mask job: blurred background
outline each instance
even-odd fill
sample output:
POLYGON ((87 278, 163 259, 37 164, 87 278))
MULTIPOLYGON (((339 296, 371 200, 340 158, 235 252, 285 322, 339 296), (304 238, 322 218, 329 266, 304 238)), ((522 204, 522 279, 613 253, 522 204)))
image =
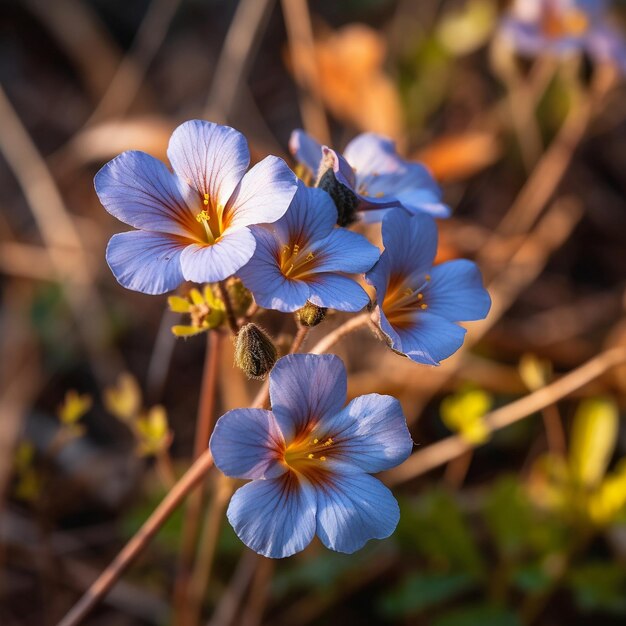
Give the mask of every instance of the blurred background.
MULTIPOLYGON (((476 448, 452 459, 388 476, 403 510, 396 535, 350 556, 328 552, 316 543, 298 556, 275 564, 246 552, 224 519, 217 471, 207 478, 208 507, 199 533, 217 536, 214 559, 196 562, 187 603, 179 599, 184 508, 177 511, 121 581, 84 623, 97 625, 204 624, 420 624, 436 626, 626 624, 626 445, 626 371, 612 367, 550 406, 492 434, 484 415, 546 385, 605 351, 626 346, 626 174, 626 89, 619 75, 582 55, 521 57, 502 40, 500 27, 506 3, 493 0, 282 0, 4 0, 0 5, 0 344, 0 624, 54 625, 145 520, 192 458, 207 335, 176 340, 170 329, 181 317, 167 309, 166 299, 126 291, 115 282, 103 257, 110 235, 126 229, 103 210, 93 190, 93 175, 107 161, 126 149, 141 149, 163 159, 171 131, 182 121, 198 117, 231 125, 247 135, 254 161, 275 153, 295 166, 286 147, 292 129, 301 127, 340 150, 358 132, 375 131, 394 138, 405 157, 425 162, 442 185, 454 217, 440 224, 439 261, 460 257, 477 259, 495 304, 487 321, 471 325, 464 351, 438 368, 421 367, 392 353, 365 331, 335 348, 349 368, 349 396, 379 391, 400 398, 419 451, 449 436, 476 448)), ((251 403, 259 385, 233 368, 231 340, 220 341, 216 415, 251 403)), ((264 312, 260 320, 282 346, 295 328, 289 318, 264 312)), ((346 318, 336 313, 314 331, 309 345, 346 318)), ((614 27, 623 23, 624 6, 612 5, 614 27)), ((379 225, 366 232, 379 242, 379 225)))

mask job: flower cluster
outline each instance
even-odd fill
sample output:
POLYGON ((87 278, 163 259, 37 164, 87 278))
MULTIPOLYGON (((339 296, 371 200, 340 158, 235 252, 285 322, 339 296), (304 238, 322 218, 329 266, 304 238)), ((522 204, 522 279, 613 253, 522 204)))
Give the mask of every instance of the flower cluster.
POLYGON ((269 156, 248 171, 249 154, 245 138, 234 129, 203 121, 190 121, 175 130, 167 150, 173 173, 161 162, 141 152, 126 152, 103 167, 96 177, 94 186, 108 212, 137 230, 112 236, 106 257, 116 279, 127 288, 154 295, 175 289, 184 281, 219 284, 169 297, 172 310, 191 315, 191 326, 175 326, 174 333, 184 337, 217 328, 227 320, 231 329, 238 330, 236 361, 251 377, 269 376, 271 410, 237 408, 218 420, 210 445, 215 464, 226 475, 253 481, 237 490, 228 509, 229 520, 244 543, 264 556, 285 557, 305 548, 316 534, 329 549, 352 553, 370 539, 389 537, 398 522, 399 508, 390 491, 370 474, 397 466, 411 453, 412 443, 400 405, 394 398, 372 394, 358 397, 346 406, 346 371, 339 358, 329 355, 290 355, 280 359, 270 337, 252 321, 258 307, 296 313, 301 327, 321 323, 328 308, 346 312, 369 311, 362 317, 377 325, 390 348, 420 364, 437 365, 461 347, 465 332, 458 322, 484 319, 491 304, 476 264, 464 259, 433 265, 437 247, 437 226, 434 218, 450 215, 439 188, 424 166, 401 159, 390 140, 373 134, 359 135, 342 154, 295 130, 289 146, 306 175, 299 181, 282 159, 269 156), (383 251, 346 226, 358 219, 382 222, 383 251), (243 306, 237 307, 231 296, 235 285, 243 306))
POLYGON ((626 43, 620 33, 613 27, 608 18, 608 3, 604 0, 515 0, 509 15, 503 20, 501 33, 521 55, 534 56, 543 52, 562 56, 577 52, 586 52, 595 62, 605 63, 610 62, 626 73, 626 43))

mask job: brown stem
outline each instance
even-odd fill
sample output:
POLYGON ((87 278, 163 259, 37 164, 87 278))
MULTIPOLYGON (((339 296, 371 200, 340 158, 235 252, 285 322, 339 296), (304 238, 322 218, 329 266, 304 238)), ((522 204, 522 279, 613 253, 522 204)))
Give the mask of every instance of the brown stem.
MULTIPOLYGON (((187 602, 190 575, 194 557, 203 504, 203 493, 201 489, 196 489, 191 493, 187 506, 183 523, 181 543, 178 565, 178 573, 174 593, 174 612, 177 617, 176 623, 185 624, 184 618, 187 602)), ((217 375, 219 370, 219 360, 222 335, 216 331, 208 331, 203 378, 195 434, 193 458, 196 459, 207 449, 212 428, 216 401, 217 375)))
POLYGON ((218 288, 220 292, 220 295, 224 303, 226 312, 227 321, 230 329, 233 335, 237 335, 239 331, 239 327, 235 313, 232 304, 231 300, 224 281, 220 281, 218 284, 218 288))
POLYGON ((112 562, 100 575, 87 591, 60 622, 57 626, 77 626, 102 599, 114 585, 129 566, 148 544, 153 537, 191 490, 202 480, 213 464, 213 460, 209 450, 206 450, 176 484, 142 526, 133 536, 112 562))
POLYGON ((320 354, 325 352, 328 350, 345 336, 355 330, 370 324, 371 314, 366 312, 351 318, 343 324, 335 329, 319 341, 309 352, 312 354, 320 354))
POLYGON ((188 597, 184 612, 184 619, 176 623, 182 626, 187 625, 194 626, 199 623, 203 599, 210 579, 212 566, 224 512, 233 490, 232 481, 223 476, 216 483, 215 492, 206 516, 199 548, 197 561, 190 581, 188 597))
MULTIPOLYGON (((602 353, 553 383, 505 406, 488 413, 485 417, 485 423, 490 432, 504 428, 552 404, 600 376, 612 368, 626 361, 626 348, 615 348, 602 353)), ((413 454, 400 466, 384 474, 385 484, 394 485, 412 479, 454 459, 470 450, 473 446, 457 435, 439 441, 413 454)))

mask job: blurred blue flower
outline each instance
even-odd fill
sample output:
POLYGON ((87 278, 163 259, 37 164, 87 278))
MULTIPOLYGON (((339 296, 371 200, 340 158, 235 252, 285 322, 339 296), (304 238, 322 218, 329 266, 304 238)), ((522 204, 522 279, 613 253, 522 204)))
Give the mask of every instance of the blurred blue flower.
POLYGON ((626 68, 626 44, 622 34, 611 25, 608 16, 608 3, 603 0, 516 0, 508 16, 504 18, 501 27, 501 33, 521 55, 534 56, 544 53, 559 55, 565 55, 577 52, 587 52, 596 62, 612 62, 624 72, 626 68))
POLYGON ((369 303, 369 297, 358 284, 342 273, 363 273, 372 267, 379 257, 379 250, 359 234, 335 226, 337 219, 337 211, 329 195, 321 189, 310 188, 301 183, 286 214, 279 220, 270 225, 255 226, 251 229, 257 241, 256 249, 252 258, 237 274, 254 296, 257 303, 263 307, 285 311, 294 311, 304 306, 308 300, 317 306, 345 311, 358 311, 369 303))
POLYGON ((222 280, 232 275, 252 257, 256 244, 249 225, 276 221, 284 214, 297 188, 296 177, 281 158, 268 156, 246 173, 250 158, 247 142, 242 134, 232 128, 194 119, 179 126, 172 135, 167 152, 174 174, 160 161, 143 152, 127 151, 106 164, 95 177, 96 191, 105 209, 115 217, 138 230, 113 235, 107 248, 106 257, 113 274, 124 287, 150 294, 159 294, 172 290, 185 280, 203 283, 222 280))
POLYGON ((379 261, 366 275, 366 280, 376 288, 377 304, 373 313, 373 318, 387 338, 393 350, 419 363, 437 365, 461 347, 466 330, 455 322, 484 319, 491 305, 490 296, 483 286, 480 272, 475 263, 467 260, 455 260, 433 266, 437 245, 437 228, 433 219, 424 214, 408 215, 404 212, 396 210, 388 213, 383 220, 382 232, 385 249, 379 261))
POLYGON ((317 534, 325 546, 336 551, 351 553, 359 549, 369 540, 386 538, 394 531, 399 519, 399 508, 391 492, 378 480, 369 475, 394 467, 405 460, 412 450, 412 442, 400 404, 394 397, 372 394, 358 397, 345 406, 347 379, 342 361, 334 355, 298 355, 281 358, 270 374, 270 394, 272 410, 240 409, 230 411, 218 420, 209 445, 216 465, 227 476, 253 480, 235 492, 228 509, 228 519, 239 537, 248 547, 267 557, 282 558, 303 550, 317 534))
POLYGON ((424 165, 404 160, 398 155, 393 141, 373 133, 364 133, 350 141, 342 155, 328 147, 321 145, 302 130, 294 130, 291 136, 289 146, 296 159, 315 177, 332 167, 337 181, 354 193, 358 202, 356 210, 362 212, 361 217, 369 221, 381 221, 385 209, 401 207, 412 213, 424 212, 439 217, 448 217, 451 211, 442 201, 441 190, 424 165))

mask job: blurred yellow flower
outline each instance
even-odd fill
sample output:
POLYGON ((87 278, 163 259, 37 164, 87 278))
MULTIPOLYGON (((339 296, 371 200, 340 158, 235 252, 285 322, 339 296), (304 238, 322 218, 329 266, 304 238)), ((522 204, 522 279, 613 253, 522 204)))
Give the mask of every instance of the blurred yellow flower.
POLYGON ((135 424, 135 431, 138 442, 138 451, 141 456, 149 456, 156 455, 166 449, 169 445, 171 441, 171 434, 168 425, 167 413, 164 407, 160 405, 156 405, 150 409, 147 413, 139 417, 135 424))
POLYGON ((63 403, 58 408, 57 414, 62 424, 70 426, 76 424, 90 409, 92 405, 92 397, 88 394, 79 394, 76 390, 70 389, 66 393, 63 403))
POLYGON ((109 412, 122 421, 131 421, 137 416, 141 409, 142 399, 141 391, 137 381, 132 374, 125 372, 118 377, 117 386, 105 389, 103 397, 104 405, 109 412))
POLYGON ((483 419, 484 415, 490 410, 493 400, 488 393, 480 389, 468 388, 447 397, 442 401, 440 409, 442 421, 451 431, 456 432, 470 444, 475 445, 483 443, 489 439, 490 432, 483 419))

